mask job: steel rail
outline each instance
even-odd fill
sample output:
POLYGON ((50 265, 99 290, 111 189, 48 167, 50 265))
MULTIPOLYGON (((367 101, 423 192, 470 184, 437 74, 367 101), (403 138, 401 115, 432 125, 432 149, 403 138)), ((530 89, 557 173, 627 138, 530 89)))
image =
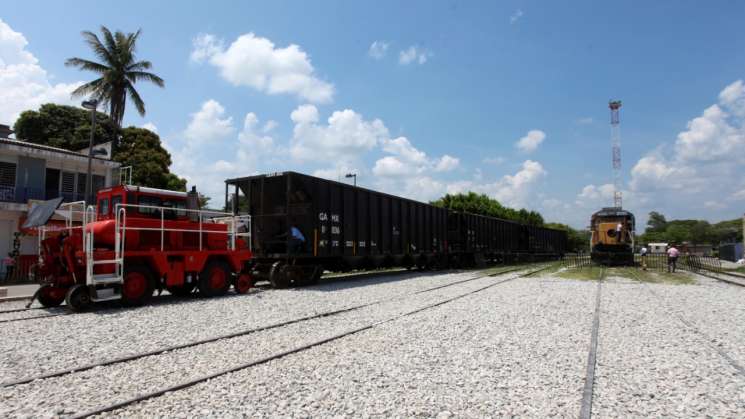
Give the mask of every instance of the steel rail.
POLYGON ((92 369, 98 367, 121 363, 176 350, 197 346, 221 340, 229 339, 286 326, 315 319, 332 316, 411 296, 444 288, 487 277, 501 275, 528 268, 530 266, 520 266, 489 274, 452 282, 446 284, 371 302, 335 310, 319 313, 269 325, 252 328, 177 345, 170 346, 148 351, 70 368, 18 379, 0 384, 0 388, 8 387, 31 382, 35 380, 51 378, 92 369))
MULTIPOLYGON (((332 336, 259 359, 212 373, 187 381, 151 392, 142 394, 128 399, 71 416, 71 419, 85 418, 114 410, 175 391, 190 387, 215 378, 259 365, 297 353, 368 330, 387 323, 428 310, 477 293, 515 279, 525 276, 525 274, 505 279, 453 297, 401 314, 376 322, 340 333, 332 336)), ((471 280, 492 276, 500 275, 499 272, 470 279, 471 280)), ((530 274, 547 269, 551 266, 550 264, 528 274, 530 274)))
POLYGON ((601 295, 602 289, 602 282, 608 269, 603 266, 599 275, 596 296, 589 351, 587 361, 585 381, 583 389, 581 406, 580 411, 580 419, 587 419, 591 418, 592 412, 592 403, 594 390, 595 372, 597 361, 597 353, 600 318, 601 295))
POLYGON ((640 281, 652 295, 654 295, 666 309, 667 312, 672 314, 689 329, 697 335, 712 349, 717 352, 717 354, 730 364, 741 376, 745 377, 745 367, 739 363, 726 352, 718 346, 714 344, 712 339, 707 334, 703 332, 697 327, 690 322, 682 315, 679 312, 671 310, 669 305, 664 298, 663 298, 655 291, 646 282, 640 281))

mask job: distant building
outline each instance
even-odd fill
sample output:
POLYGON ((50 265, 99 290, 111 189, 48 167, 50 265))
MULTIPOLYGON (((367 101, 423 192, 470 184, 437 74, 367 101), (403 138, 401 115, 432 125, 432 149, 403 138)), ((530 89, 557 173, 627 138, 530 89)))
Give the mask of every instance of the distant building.
POLYGON ((649 253, 666 253, 668 243, 649 243, 648 248, 649 253))
MULTIPOLYGON (((25 232, 20 229, 33 202, 61 197, 67 202, 84 200, 88 159, 87 155, 59 148, 35 144, 8 138, 12 132, 7 125, 0 125, 0 261, 15 249, 20 253, 19 264, 22 265, 34 262, 38 251, 38 240, 34 232, 25 232)), ((99 189, 118 183, 118 169, 120 164, 105 158, 94 157, 92 161, 92 173, 93 195, 99 189)), ((4 275, 5 266, 0 266, 0 274, 4 275)), ((20 272, 25 266, 18 266, 20 272)))

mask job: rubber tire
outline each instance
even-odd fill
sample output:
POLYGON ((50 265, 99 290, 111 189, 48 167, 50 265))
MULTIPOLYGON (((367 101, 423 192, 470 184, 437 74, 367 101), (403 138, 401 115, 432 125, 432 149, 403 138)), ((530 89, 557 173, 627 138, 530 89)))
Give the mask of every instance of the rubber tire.
POLYGON ((39 290, 38 289, 37 299, 43 306, 49 308, 58 306, 64 302, 66 294, 65 290, 54 286, 48 284, 41 286, 39 290), (60 295, 52 295, 55 291, 60 295))
POLYGON ((69 289, 66 294, 65 301, 69 309, 74 312, 80 312, 84 311, 90 307, 92 301, 91 300, 89 289, 86 285, 76 284, 69 289))
POLYGON ((211 260, 205 267, 199 275, 198 288, 200 292, 203 296, 210 297, 225 295, 229 290, 231 283, 231 276, 232 272, 228 264, 221 260, 211 260), (225 273, 224 284, 218 288, 213 288, 210 279, 211 273, 216 269, 220 269, 225 273))
POLYGON ((236 293, 239 294, 244 294, 248 293, 253 286, 253 280, 249 274, 244 273, 236 276, 233 286, 236 293))
POLYGON ((154 282, 152 272, 147 266, 141 265, 133 265, 127 266, 125 265, 121 297, 123 304, 130 306, 137 306, 142 305, 149 301, 153 294, 154 290, 154 282), (145 277, 146 284, 144 292, 138 296, 132 297, 125 296, 124 290, 127 280, 129 274, 139 274, 145 277))

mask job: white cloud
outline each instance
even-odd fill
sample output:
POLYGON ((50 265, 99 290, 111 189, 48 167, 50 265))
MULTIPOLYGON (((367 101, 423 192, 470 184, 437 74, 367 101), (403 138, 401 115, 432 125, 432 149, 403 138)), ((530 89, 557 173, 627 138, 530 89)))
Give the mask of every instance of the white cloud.
POLYGON ((428 161, 425 153, 415 148, 406 137, 399 137, 395 139, 383 139, 382 146, 383 150, 394 155, 400 156, 408 162, 421 165, 427 164, 428 161))
POLYGON ((430 52, 419 47, 411 46, 405 50, 399 51, 399 63, 403 65, 407 65, 413 63, 423 64, 427 62, 429 58, 431 58, 433 54, 430 52))
POLYGON ((440 172, 446 172, 451 171, 458 167, 460 163, 459 159, 446 154, 441 157, 437 163, 435 167, 435 171, 440 172))
POLYGON ((232 122, 232 117, 226 117, 224 108, 220 103, 212 99, 203 103, 199 111, 192 114, 191 119, 184 133, 184 137, 191 142, 213 142, 224 138, 232 134, 234 130, 232 122))
POLYGON ((387 42, 381 41, 374 41, 370 46, 368 51, 368 55, 373 58, 379 60, 386 56, 389 45, 387 42))
POLYGON ((222 77, 235 86, 247 86, 268 94, 291 94, 311 103, 327 103, 332 101, 334 93, 334 85, 318 78, 307 53, 297 45, 292 44, 284 48, 278 48, 268 39, 249 33, 240 36, 226 48, 224 42, 211 34, 200 34, 194 39, 191 59, 198 63, 207 62, 218 68, 222 77))
POLYGON ((654 210, 661 211, 670 217, 683 217, 718 218, 731 217, 740 211, 733 204, 743 184, 739 183, 745 160, 745 87, 740 79, 723 88, 718 97, 718 102, 704 109, 701 115, 690 120, 684 131, 680 132, 672 146, 661 146, 640 158, 631 170, 630 189, 649 205, 641 211, 654 210))
POLYGON ((528 153, 535 151, 544 140, 546 138, 546 134, 540 130, 530 130, 527 134, 518 141, 514 146, 523 152, 528 153))
POLYGON ((278 123, 276 121, 272 120, 268 120, 263 127, 262 130, 265 133, 271 132, 273 130, 278 126, 278 123))
POLYGON ((410 175, 418 172, 415 166, 405 163, 400 158, 393 156, 386 156, 376 161, 372 171, 377 176, 390 177, 394 177, 410 175))
POLYGON ((529 206, 531 196, 535 185, 541 179, 547 175, 547 172, 539 162, 531 160, 527 160, 522 163, 520 170, 512 175, 506 175, 494 182, 490 183, 476 183, 469 181, 460 181, 447 184, 447 193, 457 193, 469 191, 484 193, 497 200, 504 205, 515 208, 519 208, 529 206))
POLYGON ((724 88, 719 95, 719 99, 722 104, 730 109, 732 112, 738 116, 745 117, 745 85, 742 80, 738 80, 724 88))
MULTIPOLYGON (((241 144, 246 146, 246 150, 255 150, 258 152, 267 152, 272 150, 274 146, 274 140, 271 136, 258 134, 257 129, 259 122, 258 117, 252 112, 250 112, 245 115, 243 129, 239 134, 238 138, 241 144)), ((262 130, 263 134, 267 132, 266 126, 262 130)))
POLYGON ((157 126, 154 123, 150 122, 149 122, 142 125, 141 128, 146 129, 152 132, 157 134, 158 132, 157 126))
POLYGON ((388 138, 388 131, 383 122, 378 119, 367 121, 361 115, 350 109, 334 112, 328 119, 326 124, 318 124, 319 116, 317 108, 312 105, 302 105, 291 113, 291 119, 295 124, 290 152, 292 157, 299 161, 310 161, 320 159, 328 161, 335 161, 339 164, 354 161, 363 153, 372 149, 381 141, 388 138))
POLYGON ((0 19, 0 91, 2 95, 0 102, 0 123, 12 125, 23 110, 35 110, 43 103, 74 104, 78 103, 71 98, 71 92, 83 82, 65 83, 51 83, 52 77, 40 66, 36 57, 26 49, 28 42, 22 33, 14 31, 10 26, 0 19))
POLYGON ((515 23, 524 15, 523 11, 521 9, 517 9, 510 17, 510 24, 514 24, 515 23))
POLYGON ((576 123, 579 125, 589 125, 593 123, 594 121, 592 117, 584 117, 577 119, 576 123))

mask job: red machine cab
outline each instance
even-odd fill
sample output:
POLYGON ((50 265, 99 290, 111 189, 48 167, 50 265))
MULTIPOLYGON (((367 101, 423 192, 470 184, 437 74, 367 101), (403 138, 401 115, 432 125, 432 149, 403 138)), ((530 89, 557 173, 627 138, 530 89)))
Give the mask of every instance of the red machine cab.
POLYGON ((42 286, 37 294, 39 301, 46 307, 60 305, 64 299, 72 310, 84 310, 91 302, 120 299, 127 304, 142 304, 150 298, 155 290, 167 289, 171 294, 185 296, 197 289, 201 295, 212 296, 225 294, 231 285, 240 293, 246 293, 252 284, 248 266, 251 257, 250 244, 250 218, 217 211, 198 209, 198 196, 194 188, 189 193, 126 185, 99 190, 96 205, 86 207, 84 202, 64 203, 57 212, 64 215, 68 221, 65 229, 47 238, 42 228, 40 252, 40 274, 42 286))

